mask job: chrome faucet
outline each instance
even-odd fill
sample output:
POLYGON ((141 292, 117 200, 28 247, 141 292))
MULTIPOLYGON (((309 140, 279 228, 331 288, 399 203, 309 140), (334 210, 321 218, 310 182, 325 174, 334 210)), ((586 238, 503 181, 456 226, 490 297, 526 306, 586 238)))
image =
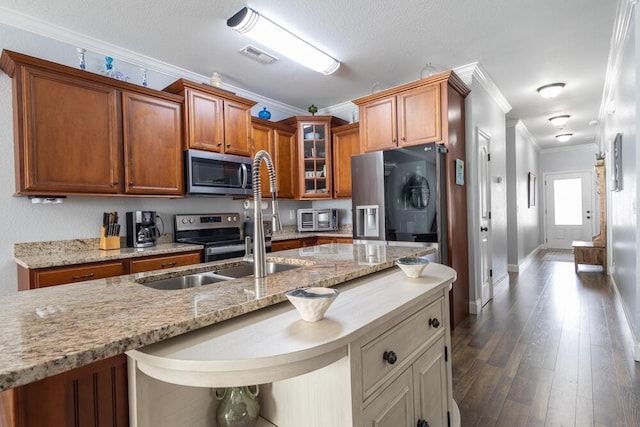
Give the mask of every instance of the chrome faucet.
POLYGON ((272 196, 272 211, 273 231, 280 231, 282 227, 280 221, 277 199, 277 194, 275 178, 275 170, 270 155, 265 150, 260 150, 255 156, 252 165, 252 184, 254 211, 253 257, 254 261, 254 278, 262 278, 266 277, 266 253, 262 214, 262 203, 260 175, 260 167, 263 159, 266 164, 269 176, 270 189, 272 196))

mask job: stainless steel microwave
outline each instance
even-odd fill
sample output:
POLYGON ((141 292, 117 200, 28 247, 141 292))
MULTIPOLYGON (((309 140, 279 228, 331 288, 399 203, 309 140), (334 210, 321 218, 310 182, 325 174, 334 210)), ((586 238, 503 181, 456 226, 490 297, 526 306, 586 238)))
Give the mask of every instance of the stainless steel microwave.
POLYGON ((297 213, 298 221, 298 232, 313 231, 338 231, 338 213, 337 209, 321 208, 311 208, 309 209, 298 209, 297 213))
POLYGON ((190 149, 185 151, 186 193, 192 195, 209 195, 224 196, 251 195, 251 172, 252 158, 198 150, 190 149))

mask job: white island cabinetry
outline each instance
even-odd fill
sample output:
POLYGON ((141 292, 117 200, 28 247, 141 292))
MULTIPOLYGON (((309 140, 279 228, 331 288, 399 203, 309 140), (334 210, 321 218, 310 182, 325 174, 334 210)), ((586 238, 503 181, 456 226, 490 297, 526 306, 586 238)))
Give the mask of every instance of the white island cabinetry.
POLYGON ((450 343, 448 290, 457 275, 449 267, 431 263, 419 278, 411 279, 395 268, 353 280, 336 287, 341 293, 320 322, 305 323, 289 303, 283 303, 127 353, 129 358, 129 373, 131 425, 140 427, 177 425, 214 426, 216 409, 215 388, 260 384, 261 420, 258 425, 285 427, 311 426, 320 427, 351 426, 417 426, 423 419, 430 426, 445 426, 453 408, 451 381, 451 363, 445 359, 450 343))

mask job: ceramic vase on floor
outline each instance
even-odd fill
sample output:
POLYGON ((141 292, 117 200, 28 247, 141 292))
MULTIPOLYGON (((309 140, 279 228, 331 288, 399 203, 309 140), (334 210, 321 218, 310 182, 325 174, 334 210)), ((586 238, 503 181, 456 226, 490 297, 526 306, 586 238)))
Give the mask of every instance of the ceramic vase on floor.
POLYGON ((217 427, 255 427, 260 409, 259 403, 257 399, 258 393, 258 386, 255 386, 255 393, 251 391, 250 387, 245 386, 243 387, 233 387, 225 388, 222 394, 216 391, 216 397, 219 401, 216 413, 217 427))

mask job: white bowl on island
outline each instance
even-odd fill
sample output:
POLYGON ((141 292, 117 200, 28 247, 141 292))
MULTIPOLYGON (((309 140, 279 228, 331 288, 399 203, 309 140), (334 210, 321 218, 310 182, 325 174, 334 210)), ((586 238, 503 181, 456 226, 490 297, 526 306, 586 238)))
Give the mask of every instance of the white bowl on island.
POLYGON ((307 288, 302 288, 293 290, 286 293, 287 297, 297 310, 304 321, 313 322, 320 320, 324 317, 324 313, 337 297, 339 293, 336 289, 321 287, 311 287, 307 288))
POLYGON ((398 265, 408 277, 413 278, 421 277, 420 276, 425 268, 429 263, 428 259, 421 257, 404 257, 396 260, 396 265, 398 265))

